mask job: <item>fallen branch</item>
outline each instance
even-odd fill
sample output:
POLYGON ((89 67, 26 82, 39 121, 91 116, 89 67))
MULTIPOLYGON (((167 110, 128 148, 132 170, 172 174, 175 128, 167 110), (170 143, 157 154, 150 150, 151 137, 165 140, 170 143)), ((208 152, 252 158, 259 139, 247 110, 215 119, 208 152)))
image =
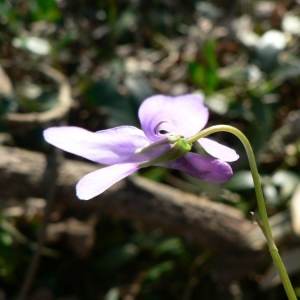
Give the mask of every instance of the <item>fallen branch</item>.
MULTIPOLYGON (((196 243, 207 246, 215 251, 226 251, 236 249, 253 250, 249 244, 246 237, 253 225, 243 217, 240 211, 222 204, 212 202, 204 198, 189 194, 171 187, 136 176, 127 181, 123 180, 101 195, 89 201, 81 201, 77 199, 74 187, 78 180, 85 174, 96 170, 99 166, 83 162, 65 160, 60 167, 57 183, 56 200, 83 209, 96 209, 105 214, 113 214, 132 219, 136 219, 153 226, 157 226, 182 235, 196 243)), ((40 197, 43 193, 43 186, 41 182, 46 163, 44 155, 15 148, 0 146, 0 188, 2 196, 13 197, 40 197)))
MULTIPOLYGON (((218 275, 227 279, 246 275, 250 270, 254 270, 265 256, 266 251, 257 251, 265 248, 264 238, 255 225, 245 218, 240 211, 223 204, 213 202, 205 198, 184 192, 172 187, 145 179, 138 176, 134 176, 127 180, 123 180, 116 184, 103 194, 89 201, 79 201, 75 194, 75 185, 82 176, 99 168, 99 166, 84 162, 65 160, 59 168, 55 198, 56 203, 61 203, 77 209, 105 214, 114 215, 133 220, 137 220, 151 227, 160 227, 166 232, 178 235, 199 246, 217 253, 218 265, 220 269, 218 275)), ((46 164, 45 155, 11 147, 0 146, 0 189, 2 197, 17 197, 21 198, 34 197, 41 197, 43 193, 42 179, 46 164)), ((267 258, 265 264, 269 263, 267 258)))

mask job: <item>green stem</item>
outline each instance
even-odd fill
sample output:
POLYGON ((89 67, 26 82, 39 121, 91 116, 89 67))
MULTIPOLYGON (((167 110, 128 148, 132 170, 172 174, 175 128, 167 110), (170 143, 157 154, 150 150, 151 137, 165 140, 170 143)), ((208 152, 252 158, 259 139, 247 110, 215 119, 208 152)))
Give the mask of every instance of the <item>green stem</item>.
POLYGON ((213 133, 219 132, 223 131, 228 132, 233 134, 239 138, 243 144, 246 150, 254 183, 258 206, 259 213, 262 225, 264 230, 262 230, 267 240, 269 250, 274 262, 289 300, 297 300, 294 290, 292 286, 288 275, 275 243, 269 222, 266 208, 257 167, 253 150, 249 141, 245 135, 241 131, 234 127, 226 125, 216 125, 203 130, 195 135, 187 139, 187 143, 191 144, 204 137, 213 133))

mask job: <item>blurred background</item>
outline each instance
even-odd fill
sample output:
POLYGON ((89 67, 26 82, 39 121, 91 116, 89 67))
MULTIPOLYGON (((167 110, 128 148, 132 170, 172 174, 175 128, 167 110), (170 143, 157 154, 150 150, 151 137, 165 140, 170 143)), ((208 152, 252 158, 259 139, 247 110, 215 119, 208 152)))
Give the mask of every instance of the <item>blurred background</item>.
POLYGON ((115 300, 212 299, 253 300, 264 299, 277 300, 286 298, 272 265, 264 240, 249 214, 258 209, 246 154, 241 144, 234 136, 225 133, 213 135, 216 140, 235 149, 241 158, 231 164, 235 174, 228 183, 221 185, 208 184, 174 171, 161 168, 147 168, 93 200, 84 203, 76 199, 74 187, 81 176, 97 168, 83 159, 54 150, 42 139, 42 130, 50 126, 68 124, 96 131, 121 125, 139 126, 137 111, 142 101, 150 95, 159 94, 175 95, 196 93, 202 96, 211 113, 208 125, 227 124, 239 128, 249 139, 254 149, 275 237, 297 294, 300 299, 300 90, 300 9, 298 0, 268 1, 242 0, 238 1, 222 0, 201 1, 161 0, 0 0, 0 9, 0 299, 85 300, 94 299, 115 300))

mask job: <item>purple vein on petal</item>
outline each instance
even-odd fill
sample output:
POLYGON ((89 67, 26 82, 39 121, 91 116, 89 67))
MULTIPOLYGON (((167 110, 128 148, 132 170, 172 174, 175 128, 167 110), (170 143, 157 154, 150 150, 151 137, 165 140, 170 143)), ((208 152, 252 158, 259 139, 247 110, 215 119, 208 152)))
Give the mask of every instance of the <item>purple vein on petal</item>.
POLYGON ((135 157, 134 153, 136 149, 141 148, 149 144, 149 141, 141 130, 132 126, 122 126, 94 133, 81 128, 68 126, 69 127, 55 127, 49 128, 44 131, 45 140, 49 143, 63 150, 83 157, 96 162, 104 164, 110 164, 126 162, 132 162, 132 160, 143 160, 143 157, 135 157))
POLYGON ((184 172, 189 174, 194 177, 208 182, 219 183, 223 183, 227 181, 231 178, 232 174, 232 170, 229 164, 220 160, 216 158, 202 156, 194 153, 188 152, 184 157, 159 165, 184 172))
POLYGON ((86 175, 79 181, 76 187, 76 193, 79 199, 88 200, 100 194, 106 190, 117 182, 138 170, 136 164, 130 163, 125 164, 118 164, 102 168, 86 175))
POLYGON ((218 158, 224 161, 229 162, 236 161, 239 157, 239 156, 236 152, 236 151, 230 148, 212 140, 206 138, 202 138, 198 141, 205 151, 214 157, 218 158))

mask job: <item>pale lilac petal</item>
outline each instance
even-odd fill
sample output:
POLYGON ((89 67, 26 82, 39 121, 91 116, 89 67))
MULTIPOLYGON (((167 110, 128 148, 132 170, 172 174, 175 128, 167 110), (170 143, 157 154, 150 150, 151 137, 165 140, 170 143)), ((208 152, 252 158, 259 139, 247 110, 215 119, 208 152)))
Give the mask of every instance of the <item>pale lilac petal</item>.
POLYGON ((236 161, 239 157, 239 156, 236 152, 236 151, 230 148, 212 140, 206 138, 202 138, 198 141, 205 151, 214 157, 218 158, 224 161, 229 162, 236 161))
POLYGON ((194 153, 188 152, 184 157, 159 165, 166 167, 178 170, 187 173, 196 178, 209 182, 218 183, 222 183, 227 181, 231 178, 232 174, 232 170, 229 164, 220 160, 216 158, 202 156, 194 153))
POLYGON ((79 199, 88 200, 100 194, 117 182, 126 177, 134 172, 138 169, 136 164, 129 163, 127 164, 118 164, 106 167, 93 172, 86 175, 79 181, 76 187, 76 193, 79 199))
POLYGON ((49 128, 44 131, 44 137, 47 142, 63 150, 83 157, 96 162, 104 164, 110 164, 126 162, 132 162, 136 160, 144 160, 143 156, 136 157, 134 153, 136 149, 141 148, 149 144, 149 141, 141 130, 132 126, 122 126, 111 129, 101 131, 94 133, 78 127, 73 127, 55 127, 49 128))
POLYGON ((163 138, 168 133, 172 133, 186 137, 189 137, 195 134, 205 126, 208 120, 209 113, 207 108, 200 97, 196 95, 184 95, 175 97, 171 97, 162 95, 157 95, 146 99, 139 108, 139 116, 142 128, 148 138, 152 141, 157 141, 163 138))

